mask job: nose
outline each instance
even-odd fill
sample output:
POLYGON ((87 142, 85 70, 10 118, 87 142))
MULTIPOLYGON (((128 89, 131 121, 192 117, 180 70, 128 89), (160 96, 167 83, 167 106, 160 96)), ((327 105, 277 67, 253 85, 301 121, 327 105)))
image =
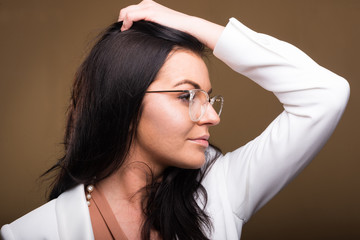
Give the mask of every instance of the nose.
POLYGON ((206 124, 212 126, 218 125, 220 122, 220 118, 219 116, 213 107, 209 102, 206 109, 206 110, 203 117, 198 121, 198 124, 201 125, 206 124))

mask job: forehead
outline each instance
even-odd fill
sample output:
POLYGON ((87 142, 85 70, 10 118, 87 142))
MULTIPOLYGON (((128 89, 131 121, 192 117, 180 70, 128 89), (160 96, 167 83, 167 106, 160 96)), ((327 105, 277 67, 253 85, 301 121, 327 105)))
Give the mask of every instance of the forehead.
POLYGON ((173 88, 182 89, 188 89, 197 88, 194 86, 198 85, 202 89, 207 91, 211 89, 211 84, 209 78, 208 70, 206 65, 201 57, 194 53, 188 50, 179 49, 171 52, 168 57, 164 64, 160 70, 154 82, 150 85, 149 90, 160 89, 175 89, 173 88), (191 84, 192 81, 195 84, 191 84))

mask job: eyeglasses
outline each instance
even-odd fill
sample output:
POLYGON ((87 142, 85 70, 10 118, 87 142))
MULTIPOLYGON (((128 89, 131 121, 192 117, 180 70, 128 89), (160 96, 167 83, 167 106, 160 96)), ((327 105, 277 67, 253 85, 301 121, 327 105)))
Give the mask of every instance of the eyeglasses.
POLYGON ((218 115, 220 117, 222 110, 224 101, 222 96, 220 95, 215 96, 211 98, 209 97, 208 93, 201 89, 194 89, 190 90, 172 90, 150 91, 146 91, 146 93, 153 93, 180 92, 187 93, 180 96, 178 98, 189 102, 189 114, 192 121, 197 122, 203 117, 206 111, 208 104, 209 103, 210 103, 218 115))

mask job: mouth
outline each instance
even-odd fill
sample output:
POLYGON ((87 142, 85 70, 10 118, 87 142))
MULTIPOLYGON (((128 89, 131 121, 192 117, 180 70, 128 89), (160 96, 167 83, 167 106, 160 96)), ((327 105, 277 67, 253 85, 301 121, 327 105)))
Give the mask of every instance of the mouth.
POLYGON ((195 138, 191 138, 189 139, 190 141, 203 147, 206 148, 210 145, 209 144, 208 140, 210 136, 208 135, 203 135, 203 136, 195 138))

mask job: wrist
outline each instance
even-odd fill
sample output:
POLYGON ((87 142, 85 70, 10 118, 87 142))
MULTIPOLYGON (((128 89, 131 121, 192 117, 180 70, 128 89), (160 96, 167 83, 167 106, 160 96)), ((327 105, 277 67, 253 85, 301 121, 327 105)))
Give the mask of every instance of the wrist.
POLYGON ((194 36, 195 37, 205 45, 212 50, 213 50, 222 33, 224 29, 224 27, 201 18, 193 16, 189 16, 189 20, 190 21, 185 24, 188 26, 188 30, 184 32, 186 32, 194 36))

